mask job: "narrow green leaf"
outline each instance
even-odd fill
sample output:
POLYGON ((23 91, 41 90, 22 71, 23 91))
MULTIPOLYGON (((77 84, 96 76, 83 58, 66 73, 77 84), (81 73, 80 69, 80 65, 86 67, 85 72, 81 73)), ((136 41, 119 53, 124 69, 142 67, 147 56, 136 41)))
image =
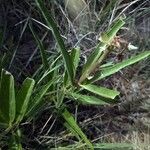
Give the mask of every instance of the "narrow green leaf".
MULTIPOLYGON (((77 69, 80 59, 80 48, 73 48, 71 51, 71 58, 73 66, 73 69, 74 77, 75 79, 77 69)), ((69 86, 70 85, 68 77, 67 70, 64 74, 64 87, 69 86)))
POLYGON ((75 93, 71 93, 70 95, 75 99, 80 102, 84 104, 97 105, 106 105, 107 104, 108 106, 108 103, 101 99, 97 98, 93 96, 89 96, 75 93))
POLYGON ((21 133, 19 129, 18 129, 16 133, 12 133, 14 134, 12 135, 10 140, 9 143, 8 148, 9 146, 9 150, 23 150, 21 142, 21 133))
POLYGON ((107 98, 114 99, 117 95, 121 94, 117 91, 108 89, 103 87, 99 87, 95 85, 89 84, 85 85, 80 85, 81 87, 91 92, 104 97, 107 98))
POLYGON ((97 46, 95 50, 89 57, 86 63, 83 67, 82 74, 79 81, 80 83, 84 81, 89 75, 92 71, 90 70, 93 70, 92 67, 93 69, 96 62, 99 58, 101 55, 103 50, 104 51, 106 48, 106 44, 100 42, 97 46))
POLYGON ((29 78, 27 78, 23 83, 23 84, 21 88, 17 94, 16 99, 16 123, 19 123, 23 118, 26 112, 30 98, 30 97, 32 93, 35 82, 33 79, 29 78))
POLYGON ((103 143, 97 144, 99 143, 95 144, 94 145, 94 149, 102 149, 102 150, 106 149, 106 150, 110 149, 110 150, 114 149, 118 148, 116 149, 128 148, 132 148, 136 145, 128 143, 103 143))
POLYGON ((46 71, 45 71, 43 75, 37 83, 38 84, 40 84, 42 81, 50 76, 51 76, 51 73, 52 75, 54 71, 58 69, 61 65, 60 63, 59 65, 57 65, 53 68, 51 68, 46 71))
MULTIPOLYGON (((124 142, 120 143, 97 143, 93 144, 94 148, 94 150, 131 150, 137 146, 138 147, 139 145, 138 144, 130 143, 132 144, 128 143, 123 143, 124 142)), ((71 150, 80 149, 85 145, 81 143, 76 143, 78 144, 72 144, 68 146, 64 147, 52 148, 52 150, 71 150)), ((149 145, 143 144, 140 143, 140 147, 141 149, 141 147, 144 148, 148 148, 149 145)))
POLYGON ((49 69, 49 66, 47 58, 45 51, 44 45, 43 44, 38 37, 34 31, 31 25, 31 24, 30 22, 29 26, 35 40, 38 45, 38 46, 40 50, 42 61, 43 65, 45 69, 45 70, 49 69))
POLYGON ((99 67, 101 69, 108 67, 112 67, 114 65, 113 62, 109 62, 105 64, 104 64, 99 67))
POLYGON ((35 115, 38 109, 42 104, 40 104, 44 101, 42 101, 44 96, 47 92, 52 84, 55 83, 58 79, 58 77, 50 81, 46 84, 41 87, 39 91, 37 91, 37 95, 36 93, 35 97, 33 97, 29 103, 30 104, 28 108, 28 112, 27 110, 26 116, 29 117, 30 116, 31 117, 35 115))
POLYGON ((106 40, 101 40, 99 44, 97 46, 93 53, 90 55, 86 63, 83 68, 81 78, 80 76, 79 82, 82 83, 89 75, 97 66, 99 62, 100 61, 98 61, 103 53, 107 48, 115 36, 116 34, 119 30, 125 23, 122 19, 123 18, 120 18, 109 31, 105 33, 105 37, 106 37, 107 37, 107 41, 106 38, 104 39, 106 40))
POLYGON ((1 123, 5 123, 9 126, 11 126, 13 121, 14 121, 15 115, 15 94, 14 83, 14 79, 12 75, 8 72, 4 70, 3 69, 1 73, 0 88, 0 121, 1 123))
POLYGON ((125 18, 124 17, 120 17, 112 27, 112 28, 109 29, 109 31, 107 31, 108 42, 107 40, 108 43, 107 44, 111 42, 116 35, 116 34, 125 23, 124 20, 125 18))
POLYGON ((142 53, 135 56, 133 56, 130 58, 126 60, 125 60, 122 62, 112 66, 113 67, 109 67, 101 71, 96 74, 95 75, 89 82, 89 83, 94 82, 98 80, 100 80, 115 73, 124 68, 137 62, 149 56, 150 56, 150 51, 146 51, 142 53))
POLYGON ((65 120, 75 133, 76 133, 82 138, 80 139, 84 139, 83 140, 91 150, 94 150, 92 143, 88 140, 86 136, 82 131, 75 121, 73 117, 67 109, 65 109, 63 113, 62 114, 62 115, 65 120))
POLYGON ((71 126, 66 122, 65 121, 63 125, 69 130, 70 130, 70 131, 74 137, 75 136, 80 142, 81 140, 81 138, 71 126))
POLYGON ((56 108, 60 108, 62 104, 64 99, 65 93, 63 88, 59 89, 61 87, 57 87, 57 97, 56 108))
POLYGON ((63 86, 66 87, 70 84, 69 83, 67 71, 65 71, 63 75, 63 86))
POLYGON ((74 76, 75 78, 77 68, 80 60, 80 48, 73 48, 71 51, 71 59, 73 64, 73 68, 74 76))
POLYGON ((53 34, 60 48, 64 61, 65 65, 68 75, 68 76, 70 80, 71 84, 73 84, 73 65, 71 59, 71 58, 65 47, 65 45, 61 36, 57 27, 57 25, 53 19, 50 13, 50 11, 48 11, 48 10, 45 6, 43 1, 41 0, 36 0, 36 3, 40 9, 43 15, 45 20, 46 20, 47 25, 52 28, 53 34))

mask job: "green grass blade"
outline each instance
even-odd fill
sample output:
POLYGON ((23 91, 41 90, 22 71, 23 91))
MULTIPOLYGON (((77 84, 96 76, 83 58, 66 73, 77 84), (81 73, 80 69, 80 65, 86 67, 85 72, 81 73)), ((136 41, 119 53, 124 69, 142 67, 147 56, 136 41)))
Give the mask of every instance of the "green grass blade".
POLYGON ((107 89, 109 88, 99 87, 95 85, 89 84, 86 85, 80 85, 81 87, 91 92, 106 98, 114 99, 116 96, 120 94, 118 91, 107 89))
POLYGON ((74 132, 78 134, 81 138, 82 140, 83 138, 83 140, 91 150, 94 150, 92 143, 87 139, 86 135, 82 132, 80 128, 77 124, 73 117, 67 109, 66 108, 62 114, 63 117, 67 123, 72 129, 74 132))
POLYGON ((44 1, 40 0, 36 0, 36 3, 40 9, 48 26, 51 27, 55 38, 60 48, 64 61, 67 72, 70 80, 71 84, 73 84, 73 65, 71 59, 71 58, 65 47, 65 45, 61 36, 57 27, 57 25, 53 19, 50 13, 50 11, 48 11, 44 4, 44 1))
POLYGON ((80 137, 72 127, 66 122, 65 121, 63 125, 69 130, 70 130, 70 131, 73 135, 74 136, 80 141, 81 141, 81 138, 80 137))
MULTIPOLYGON (((71 51, 71 58, 73 66, 73 69, 74 77, 75 79, 77 69, 80 59, 80 48, 73 48, 71 51)), ((69 83, 67 71, 64 73, 64 87, 71 85, 69 83)))
POLYGON ((13 121, 14 121, 15 117, 15 94, 14 83, 14 79, 12 75, 8 72, 4 70, 3 69, 1 73, 0 86, 0 121, 1 123, 5 123, 9 126, 11 126, 13 121))
POLYGON ((101 99, 97 98, 93 96, 89 96, 75 93, 71 93, 70 95, 77 101, 81 102, 82 104, 97 105, 108 105, 108 103, 101 99))
POLYGON ((40 50, 42 61, 43 65, 45 69, 45 70, 49 69, 49 66, 45 51, 44 45, 43 44, 38 37, 34 31, 31 25, 31 24, 30 22, 29 26, 35 40, 40 50))
POLYGON ((53 68, 48 69, 46 72, 45 71, 42 77, 41 77, 37 83, 38 84, 39 84, 46 79, 48 79, 48 77, 52 76, 54 71, 58 69, 61 65, 62 64, 59 64, 57 65, 53 68))
POLYGON ((11 139, 10 139, 8 147, 9 147, 9 150, 23 150, 21 142, 21 133, 19 129, 15 132, 17 133, 12 133, 11 139))
POLYGON ((71 59, 73 64, 73 68, 74 76, 75 78, 77 68, 80 60, 80 48, 73 48, 71 51, 71 59))
POLYGON ((33 79, 29 78, 27 78, 23 83, 22 87, 21 88, 17 94, 16 99, 16 123, 19 123, 23 118, 26 112, 30 98, 31 95, 33 91, 33 89, 35 82, 33 79))
POLYGON ((121 18, 120 18, 109 31, 102 36, 100 42, 97 46, 93 53, 91 54, 83 68, 82 74, 79 80, 80 83, 84 81, 89 75, 97 66, 99 62, 97 61, 101 58, 100 57, 107 48, 115 36, 116 34, 119 30, 125 23, 121 18), (104 38, 107 37, 107 39, 104 38))
POLYGON ((107 63, 106 63, 100 66, 99 68, 102 69, 109 67, 112 67, 114 65, 113 62, 109 62, 107 63))
POLYGON ((28 117, 31 117, 35 115, 38 109, 42 104, 41 103, 43 102, 43 98, 44 96, 47 92, 51 86, 52 85, 58 80, 58 77, 56 77, 56 78, 50 81, 46 84, 39 88, 41 89, 35 93, 38 93, 33 97, 29 103, 30 104, 28 108, 28 112, 27 110, 26 115, 28 117))
MULTIPOLYGON (((135 144, 125 143, 95 143, 94 145, 93 143, 94 150, 131 150, 136 146, 135 144)), ((54 148, 51 149, 53 150, 69 150, 82 149, 83 146, 84 148, 84 144, 80 143, 80 146, 77 142, 77 144, 72 144, 68 146, 64 147, 54 148)), ((142 145, 143 149, 144 148, 148 148, 148 144, 147 147, 145 146, 147 145, 142 145)))
POLYGON ((132 148, 136 145, 128 143, 102 143, 98 144, 99 143, 95 144, 94 145, 94 149, 99 149, 106 150, 104 149, 109 150, 110 148, 110 150, 114 149, 118 149, 118 150, 123 148, 127 150, 128 149, 129 150, 129 147, 131 149, 132 148))
POLYGON ((56 108, 58 109, 62 106, 65 94, 65 92, 63 88, 60 89, 59 85, 57 88, 57 101, 55 105, 56 108))
POLYGON ((69 86, 69 83, 67 71, 65 71, 63 77, 63 86, 65 87, 69 86))
POLYGON ((100 80, 115 73, 124 68, 137 62, 149 56, 150 56, 150 51, 146 51, 142 53, 132 57, 128 59, 123 61, 123 62, 117 64, 111 67, 109 67, 97 73, 89 82, 91 83, 92 82, 96 82, 94 81, 100 80))

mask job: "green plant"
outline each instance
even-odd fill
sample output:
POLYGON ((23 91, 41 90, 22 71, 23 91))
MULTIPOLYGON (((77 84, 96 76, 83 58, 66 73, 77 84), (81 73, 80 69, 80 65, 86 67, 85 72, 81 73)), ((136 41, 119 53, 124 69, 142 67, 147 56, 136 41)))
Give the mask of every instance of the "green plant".
POLYGON ((27 106, 33 89, 35 82, 33 79, 27 78, 24 82, 22 86, 18 92, 15 91, 14 83, 14 79, 12 75, 8 72, 4 70, 1 71, 0 88, 0 124, 2 128, 6 129, 7 132, 11 131, 13 134, 13 128, 19 124, 22 120, 24 116, 27 109, 27 106), (15 95, 16 93, 16 97, 15 95))
MULTIPOLYGON (((81 74, 78 74, 77 72, 80 60, 80 48, 72 48, 71 52, 68 52, 55 22, 51 14, 47 9, 44 4, 43 0, 36 0, 36 2, 41 11, 44 18, 47 24, 52 31, 55 38, 59 47, 60 55, 53 58, 54 62, 50 65, 49 60, 46 55, 43 43, 38 37, 34 31, 31 22, 30 22, 29 26, 35 40, 40 50, 43 65, 45 73, 40 73, 39 68, 32 77, 37 78, 36 83, 33 79, 27 78, 23 83, 19 90, 15 89, 15 85, 13 76, 8 72, 2 69, 5 62, 5 55, 0 61, 0 69, 1 73, 0 86, 0 128, 5 129, 5 131, 1 133, 1 138, 5 134, 10 133, 11 137, 9 143, 9 149, 22 149, 21 142, 22 144, 21 136, 21 132, 19 126, 21 122, 25 119, 30 120, 34 118, 35 114, 39 114, 39 108, 46 102, 42 99, 47 92, 47 99, 55 105, 55 110, 63 119, 63 123, 66 128, 75 136, 76 136, 79 141, 77 144, 68 146, 70 150, 72 146, 74 150, 75 149, 93 149, 119 147, 119 148, 124 147, 133 147, 127 144, 119 144, 106 143, 96 144, 97 145, 91 143, 78 125, 72 114, 68 110, 67 106, 65 105, 64 100, 68 99, 72 99, 79 103, 91 105, 108 105, 109 103, 116 102, 115 98, 119 95, 118 91, 95 85, 94 83, 107 77, 130 65, 131 65, 149 56, 150 52, 146 51, 136 56, 134 56, 117 64, 112 65, 108 67, 108 64, 103 64, 104 59, 108 57, 106 56, 113 51, 113 47, 111 47, 111 43, 115 37, 117 33, 125 23, 123 18, 119 18, 109 30, 105 33, 101 35, 100 40, 96 48, 92 53, 83 67, 81 74), (60 58, 63 57, 63 65, 60 58), (97 72, 93 74, 96 68, 97 72)), ((109 5, 106 9, 106 13, 109 8, 109 5)), ((3 40, 0 40, 0 46, 1 44, 3 40)), ((25 28, 28 27, 26 23, 25 28)), ((67 150, 67 147, 63 148, 67 150)), ((12 60, 15 58, 13 56, 12 60)))
POLYGON ((125 23, 123 18, 118 19, 114 25, 105 33, 100 37, 100 41, 97 46, 93 53, 91 54, 86 63, 83 67, 82 72, 79 79, 78 79, 76 74, 80 56, 80 51, 77 47, 72 49, 70 54, 65 47, 65 45, 57 27, 57 25, 53 19, 50 13, 45 6, 42 0, 36 0, 36 2, 43 15, 44 18, 47 24, 51 29, 59 47, 60 52, 63 58, 65 68, 63 76, 63 82, 59 82, 56 89, 57 93, 53 98, 56 108, 60 114, 64 119, 64 124, 80 141, 84 141, 87 147, 91 149, 95 149, 92 144, 81 130, 71 114, 67 109, 63 102, 64 99, 69 98, 73 99, 79 102, 79 103, 88 104, 102 105, 107 104, 113 99, 115 103, 115 99, 119 94, 119 92, 115 90, 111 90, 106 88, 97 86, 92 84, 95 82, 113 74, 124 68, 137 62, 149 56, 150 52, 146 51, 136 56, 134 56, 120 63, 114 65, 110 67, 105 67, 101 70, 98 69, 97 73, 91 76, 94 70, 100 67, 102 63, 107 56, 114 48, 110 48, 111 43, 120 29, 125 23), (92 95, 83 95, 81 91, 85 90, 89 93, 97 95, 96 97, 92 95))
POLYGON ((5 131, 1 133, 1 139, 3 136, 3 134, 11 133, 12 134, 10 142, 12 146, 16 145, 16 149, 18 150, 18 146, 20 150, 21 148, 21 142, 20 144, 21 133, 19 129, 19 125, 21 122, 25 117, 25 116, 29 118, 34 116, 43 97, 49 88, 53 83, 56 80, 52 80, 45 84, 41 86, 38 86, 39 90, 37 92, 37 88, 34 89, 35 85, 35 81, 31 78, 29 78, 25 79, 22 85, 19 90, 15 89, 15 87, 14 78, 11 73, 2 69, 0 79, 0 127, 1 129, 5 129, 5 131), (31 95, 33 94, 34 96, 31 95))

